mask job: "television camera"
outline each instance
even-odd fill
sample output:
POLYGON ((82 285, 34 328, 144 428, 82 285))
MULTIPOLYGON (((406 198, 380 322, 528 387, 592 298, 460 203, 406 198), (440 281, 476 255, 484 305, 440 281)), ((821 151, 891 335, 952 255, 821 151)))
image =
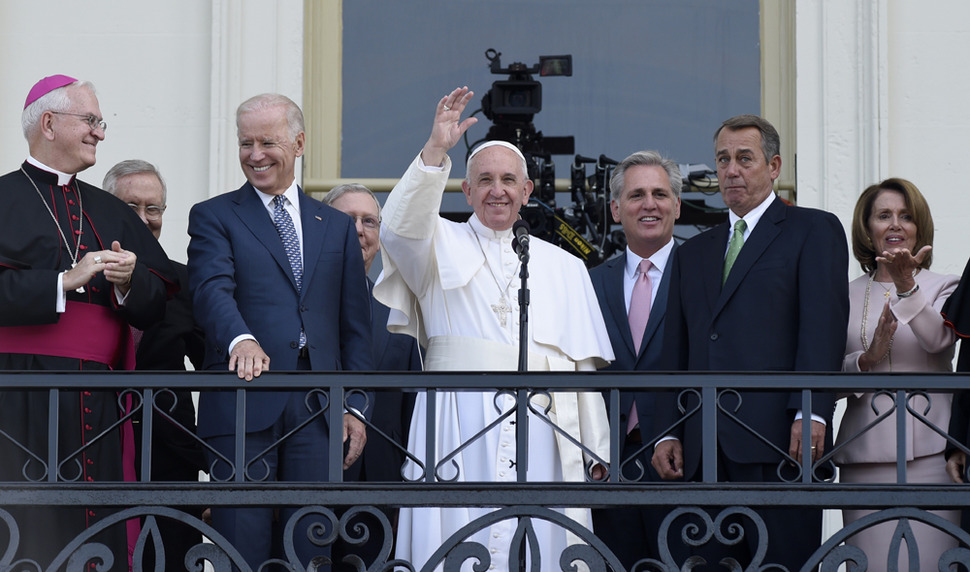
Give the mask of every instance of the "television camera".
MULTIPOLYGON (((535 182, 534 192, 519 214, 531 226, 531 234, 554 244, 583 259, 588 268, 596 266, 627 246, 622 228, 614 229, 610 206, 609 180, 618 161, 602 155, 595 159, 576 154, 570 166, 569 196, 572 203, 563 207, 557 207, 554 155, 575 155, 574 136, 547 137, 535 128, 533 117, 542 110, 542 84, 532 76, 572 76, 572 55, 540 56, 539 63, 531 66, 516 61, 504 69, 501 64, 501 53, 489 48, 485 53, 492 74, 507 75, 507 79, 497 80, 482 98, 481 111, 493 123, 484 139, 468 145, 468 154, 480 141, 503 140, 516 145, 526 158, 529 178, 535 182)), ((717 191, 717 183, 713 172, 706 165, 680 165, 684 181, 684 190, 717 191)))

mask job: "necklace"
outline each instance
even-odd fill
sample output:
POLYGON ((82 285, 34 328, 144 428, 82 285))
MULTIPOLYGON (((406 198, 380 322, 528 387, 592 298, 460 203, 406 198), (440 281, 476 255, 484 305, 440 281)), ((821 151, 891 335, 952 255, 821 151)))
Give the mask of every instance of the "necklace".
POLYGON ((870 276, 870 283, 874 282, 884 289, 884 296, 886 300, 890 299, 892 290, 896 287, 894 284, 888 288, 881 282, 876 281, 870 276))
MULTIPOLYGON (((57 229, 71 258, 71 268, 76 268, 80 250, 81 232, 83 228, 83 207, 81 195, 79 188, 77 191, 79 211, 78 232, 77 239, 73 253, 71 247, 54 213, 36 184, 22 166, 21 171, 32 185, 41 201, 47 210, 57 229)), ((83 285, 74 290, 78 293, 84 293, 84 286, 83 285)))
MULTIPOLYGON (((871 286, 874 280, 875 271, 869 277, 866 288, 863 309, 862 323, 860 335, 862 344, 864 351, 868 351, 870 346, 867 336, 867 327, 869 308, 869 303, 871 286)), ((888 356, 889 362, 889 371, 892 371, 892 349, 894 338, 894 333, 890 340, 886 355, 882 356, 879 361, 888 356)), ((885 297, 888 299, 890 295, 890 290, 883 287, 886 291, 885 297)))
POLYGON ((501 327, 506 327, 507 323, 507 316, 513 309, 509 303, 506 294, 512 282, 515 278, 515 272, 504 288, 494 273, 489 263, 488 257, 481 242, 481 238, 473 227, 472 229, 485 260, 485 265, 499 290, 499 300, 497 304, 491 304, 490 307, 497 317, 501 327))

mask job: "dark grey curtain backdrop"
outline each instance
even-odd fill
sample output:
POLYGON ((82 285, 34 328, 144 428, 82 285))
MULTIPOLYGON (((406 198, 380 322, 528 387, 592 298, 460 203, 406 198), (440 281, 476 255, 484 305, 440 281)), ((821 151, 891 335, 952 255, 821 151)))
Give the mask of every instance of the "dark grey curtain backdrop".
MULTIPOLYGON (((543 83, 543 110, 533 118, 536 128, 546 136, 575 136, 576 152, 592 157, 604 154, 618 160, 636 150, 654 147, 681 163, 704 163, 713 166, 712 133, 724 118, 741 113, 760 112, 759 0, 407 0, 348 0, 343 3, 344 20, 342 177, 399 177, 427 138, 436 101, 456 86, 469 85, 476 93, 470 110, 475 110, 494 81, 507 78, 490 74, 484 52, 491 47, 502 53, 503 68, 514 62, 536 65, 540 55, 573 54, 573 77, 537 78, 543 83)), ((491 123, 479 113, 480 122, 470 130, 470 141, 484 137, 491 123)), ((451 153, 456 164, 451 177, 464 177, 463 150, 451 153)), ((556 157, 557 177, 568 178, 570 157, 556 157)))

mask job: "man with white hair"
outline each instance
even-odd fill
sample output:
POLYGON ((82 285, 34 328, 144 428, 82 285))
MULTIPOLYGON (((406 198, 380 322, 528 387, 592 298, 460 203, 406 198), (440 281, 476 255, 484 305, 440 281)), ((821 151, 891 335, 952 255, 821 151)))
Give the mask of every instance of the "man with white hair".
MULTIPOLYGON (((440 203, 451 166, 447 153, 477 119, 460 117, 472 94, 467 87, 454 90, 438 102, 431 136, 385 204, 381 236, 384 275, 375 288, 375 297, 393 309, 389 329, 414 335, 427 350, 426 370, 517 370, 520 325, 517 300, 519 261, 511 246, 513 225, 533 189, 521 151, 509 143, 493 140, 481 145, 470 155, 463 191, 474 213, 465 224, 439 217, 440 203)), ((586 269, 579 259, 542 240, 531 240, 528 370, 594 370, 613 358, 610 342, 586 269)), ((467 443, 449 462, 424 468, 442 480, 516 482, 517 474, 514 416, 509 416, 482 436, 474 437, 515 405, 515 399, 506 393, 438 392, 436 411, 429 411, 425 393, 417 395, 408 448, 417 459, 426 459, 426 416, 436 415, 435 465, 467 443)), ((528 481, 581 481, 588 477, 603 478, 603 466, 542 419, 530 412, 528 481)), ((491 510, 476 507, 424 508, 401 510, 397 555, 420 568, 455 531, 491 510)), ((600 393, 555 392, 532 397, 534 408, 548 411, 549 420, 602 459, 608 456, 608 427, 604 402, 600 393)), ((513 544, 517 521, 508 519, 481 530, 470 539, 488 547, 488 567, 503 570, 514 567, 521 552, 513 544)), ((535 518, 532 523, 545 570, 559 569, 559 556, 568 544, 575 543, 562 528, 535 518)), ((590 526, 588 509, 565 509, 566 514, 584 526, 590 526)), ((420 467, 410 462, 406 467, 409 479, 423 478, 420 467)))
MULTIPOLYGON (((97 144, 105 138, 105 126, 92 83, 57 74, 38 81, 29 92, 21 118, 30 153, 19 169, 0 178, 0 194, 5 198, 0 213, 0 370, 98 370, 133 369, 134 357, 131 328, 146 329, 164 316, 166 298, 177 289, 177 278, 164 252, 137 215, 120 200, 78 179, 76 174, 95 164, 97 144)), ((0 439, 0 480, 43 482, 53 477, 58 481, 109 481, 134 480, 134 442, 131 423, 118 421, 133 407, 131 396, 119 396, 113 391, 59 391, 57 459, 48 459, 49 394, 45 391, 5 391, 0 398, 0 428, 9 438, 0 439)), ((29 557, 45 567, 76 536, 113 512, 103 508, 78 506, 59 508, 29 507, 13 510, 22 537, 14 560, 29 557)), ((126 526, 113 526, 95 538, 110 547, 117 562, 124 562, 137 539, 137 520, 126 526)))

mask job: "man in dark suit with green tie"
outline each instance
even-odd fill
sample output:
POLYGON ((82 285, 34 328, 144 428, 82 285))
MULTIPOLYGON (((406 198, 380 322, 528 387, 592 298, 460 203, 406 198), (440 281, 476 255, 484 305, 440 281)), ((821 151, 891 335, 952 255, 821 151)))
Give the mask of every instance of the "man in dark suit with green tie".
MULTIPOLYGON (((790 206, 773 193, 773 182, 780 174, 779 135, 771 124, 759 116, 743 115, 726 120, 714 135, 718 180, 724 202, 730 210, 728 221, 681 244, 674 256, 664 336, 662 369, 704 371, 840 371, 845 348, 848 314, 847 269, 849 263, 844 229, 836 216, 820 210, 790 206)), ((738 482, 779 482, 779 468, 801 462, 803 447, 809 447, 813 462, 821 457, 830 441, 835 395, 813 392, 812 411, 801 412, 801 392, 796 387, 789 392, 740 391, 719 396, 716 480, 738 482), (803 443, 801 414, 812 415, 810 443, 803 443), (729 410, 738 421, 726 417, 729 410)), ((821 542, 821 509, 760 509, 770 537, 764 562, 799 569, 821 542)), ((702 474, 700 413, 677 426, 668 439, 657 443, 652 464, 663 479, 699 480, 702 474)), ((712 540, 700 550, 711 566, 727 555, 737 557, 745 567, 763 539, 751 528, 730 554, 712 540)), ((660 433, 680 420, 678 400, 690 407, 695 397, 665 393, 658 401, 655 429, 660 433)))

